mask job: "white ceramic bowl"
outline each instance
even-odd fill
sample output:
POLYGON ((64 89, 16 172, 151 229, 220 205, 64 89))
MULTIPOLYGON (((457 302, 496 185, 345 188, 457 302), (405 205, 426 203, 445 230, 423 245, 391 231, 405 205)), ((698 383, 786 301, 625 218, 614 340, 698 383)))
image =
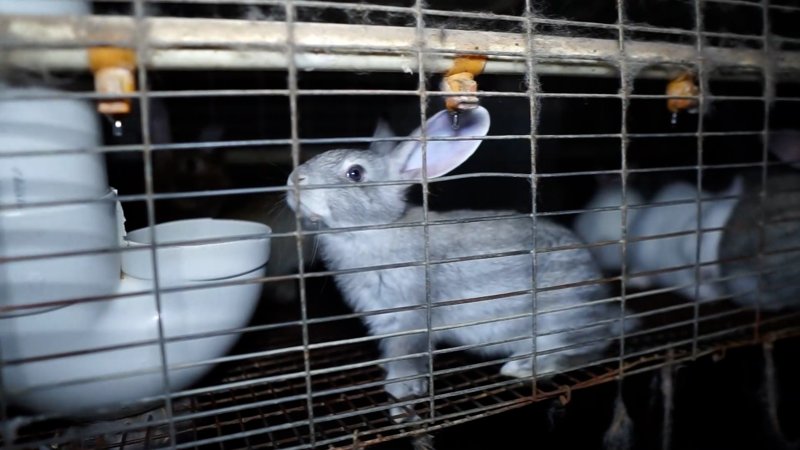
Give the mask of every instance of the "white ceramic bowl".
MULTIPOLYGON (((119 245, 114 192, 109 192, 98 201, 88 203, 0 210, 0 259, 8 259, 0 265, 0 306, 27 305, 38 303, 112 294, 118 289, 120 270, 120 254, 114 251, 119 245), (69 256, 53 256, 73 252, 87 252, 100 251, 106 252, 69 256), (12 260, 20 257, 38 257, 34 259, 12 260)), ((8 314, 28 313, 38 310, 25 309, 14 311, 8 314)))
MULTIPOLYGON (((247 221, 201 218, 162 223, 155 226, 159 279, 176 280, 211 280, 241 275, 265 264, 269 257, 271 228, 263 224, 247 221), (188 241, 218 240, 219 242, 191 244, 188 241)), ((148 227, 127 233, 126 239, 129 248, 122 256, 123 271, 130 276, 143 279, 154 279, 154 272, 152 262, 151 231, 148 227)))
POLYGON ((56 90, 38 87, 22 88, 9 88, 0 82, 0 161, 0 204, 19 204, 35 202, 84 199, 102 196, 108 189, 107 179, 103 157, 98 153, 59 153, 68 150, 95 148, 99 146, 102 138, 97 114, 91 102, 87 100, 60 98, 64 93, 56 90), (13 96, 45 95, 52 98, 18 98, 2 99, 6 95, 13 96))

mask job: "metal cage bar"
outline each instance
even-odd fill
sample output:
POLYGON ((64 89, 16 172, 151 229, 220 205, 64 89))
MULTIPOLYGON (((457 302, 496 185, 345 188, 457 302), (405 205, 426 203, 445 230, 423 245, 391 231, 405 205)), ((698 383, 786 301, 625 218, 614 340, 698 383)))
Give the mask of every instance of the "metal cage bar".
MULTIPOLYGON (((146 19, 148 51, 142 62, 149 68, 162 70, 199 69, 285 69, 288 63, 282 50, 287 46, 283 23, 222 19, 151 18, 146 19)), ((94 45, 131 46, 135 25, 129 18, 96 16, 78 20, 20 17, 0 17, 0 26, 5 48, 2 54, 4 64, 31 69, 87 70, 86 46, 94 45)), ((296 23, 293 46, 296 50, 296 63, 299 70, 323 70, 414 71, 415 31, 404 27, 313 23, 296 23), (364 43, 364 36, 370 36, 370 41, 364 43)), ((613 75, 616 69, 602 68, 623 57, 634 66, 693 64, 698 56, 696 48, 686 45, 658 42, 627 41, 624 56, 619 54, 615 43, 606 39, 537 35, 533 39, 533 47, 541 64, 540 73, 576 73, 613 75)), ((436 73, 447 69, 450 55, 476 53, 493 56, 486 65, 485 73, 525 73, 525 36, 513 33, 482 31, 479 37, 469 31, 425 29, 425 56, 427 69, 436 73)), ((713 65, 726 66, 729 61, 737 61, 736 68, 754 72, 767 63, 761 50, 706 47, 701 55, 713 65)), ((791 52, 778 52, 777 74, 800 71, 800 57, 791 52)), ((668 76, 668 72, 657 72, 656 76, 668 76)))
MULTIPOLYGON (((423 220, 412 223, 302 230, 299 214, 294 217, 295 231, 274 233, 271 237, 294 240, 298 273, 234 281, 216 280, 202 286, 160 286, 156 250, 175 246, 253 240, 258 235, 160 242, 151 229, 151 244, 141 247, 151 254, 155 281, 152 290, 0 307, 0 320, 44 308, 58 308, 97 302, 124 302, 141 293, 154 294, 159 333, 155 338, 27 358, 0 359, 0 369, 69 357, 140 347, 159 347, 161 365, 130 372, 126 376, 159 373, 165 381, 163 393, 144 399, 164 402, 159 413, 89 426, 61 426, 52 414, 10 416, 9 393, 0 376, 0 418, 3 422, 2 447, 10 449, 63 445, 92 448, 165 445, 176 448, 357 448, 404 436, 416 436, 614 380, 622 384, 627 377, 765 340, 800 336, 800 318, 796 312, 774 314, 761 308, 766 285, 767 257, 799 250, 795 248, 765 249, 764 228, 795 219, 768 220, 762 206, 760 222, 747 231, 763 234, 758 253, 741 258, 758 260, 758 270, 747 274, 718 276, 711 283, 739 276, 758 276, 756 308, 724 306, 724 298, 683 302, 639 312, 628 311, 626 307, 691 287, 699 298, 702 269, 723 261, 702 261, 702 233, 724 231, 724 227, 704 227, 700 219, 705 204, 721 199, 744 200, 746 195, 704 196, 705 174, 727 170, 759 169, 761 199, 776 193, 766 187, 772 170, 788 164, 767 160, 774 101, 797 103, 792 93, 775 94, 778 80, 796 80, 800 67, 800 53, 788 49, 800 39, 770 34, 770 11, 800 11, 791 6, 733 0, 695 0, 692 29, 627 23, 625 0, 616 0, 617 24, 540 17, 529 0, 522 16, 431 9, 419 0, 408 7, 301 0, 230 0, 231 4, 283 8, 285 20, 148 17, 144 0, 134 0, 132 16, 90 16, 74 18, 0 16, 0 66, 11 69, 86 71, 88 46, 116 45, 135 49, 139 57, 136 72, 142 87, 121 97, 140 101, 143 143, 57 150, 3 152, 0 161, 22 156, 140 153, 144 159, 144 192, 119 196, 122 202, 145 202, 148 226, 156 225, 156 201, 262 194, 304 194, 341 185, 243 187, 156 193, 153 174, 154 156, 174 151, 188 153, 214 148, 234 155, 238 148, 269 147, 271 161, 289 162, 295 170, 304 156, 320 152, 300 147, 371 143, 380 140, 403 142, 410 138, 300 137, 301 100, 349 96, 419 97, 420 140, 425 168, 428 143, 443 140, 424 133, 429 103, 448 94, 429 90, 427 74, 442 72, 457 54, 487 54, 486 74, 524 77, 524 92, 481 91, 477 98, 526 99, 530 120, 523 133, 486 136, 484 141, 527 141, 530 167, 522 172, 474 172, 422 180, 423 220), (221 140, 217 142, 155 143, 150 136, 150 99, 274 98, 288 99, 289 138, 221 140), (163 295, 216 287, 281 282, 299 282, 299 317, 208 332, 166 336, 161 320, 163 295), (538 349, 537 337, 588 329, 574 324, 555 331, 537 330, 537 316, 586 306, 540 307, 537 294, 582 285, 620 283, 620 292, 587 304, 620 304, 620 316, 599 323, 621 321, 620 336, 606 338, 611 350, 595 360, 573 364, 550 379, 540 374, 536 357, 588 345, 583 341, 547 350, 538 349), (365 312, 342 312, 316 318, 310 311, 308 283, 333 276, 404 267, 424 268, 426 303, 365 312), (424 256, 421 260, 343 270, 306 270, 303 238, 355 231, 409 228, 423 228, 424 256), (530 182, 531 213, 431 220, 430 188, 440 182, 491 177, 530 182), (432 299, 431 270, 453 262, 530 255, 534 271, 530 289, 437 302, 432 299), (629 129, 632 101, 662 101, 675 96, 635 92, 633 80, 668 78, 684 67, 697 68, 701 89, 696 99, 700 110, 695 131, 647 132, 629 129), (431 256, 429 228, 441 225, 509 219, 531 220, 533 249, 437 259, 431 256), (618 245, 622 256, 621 275, 551 286, 537 286, 537 255, 573 249, 592 249, 618 245), (147 83, 152 70, 285 70, 286 88, 153 90, 147 83), (585 99, 619 101, 620 131, 540 134, 542 100, 585 99), (618 176, 622 187, 620 205, 550 211, 538 210, 539 182, 599 175, 618 176), (620 238, 540 249, 535 233, 544 218, 566 217, 587 212, 619 212, 620 238), (614 169, 549 171, 538 162, 543 143, 582 139, 613 139, 619 143, 619 160, 614 169), (330 89, 302 86, 297 79, 307 70, 415 73, 416 89, 330 89), (265 347, 188 363, 168 364, 167 345, 218 336, 268 334, 265 347), (626 262, 626 254, 636 243, 695 236, 694 263, 637 273, 626 262), (694 171, 695 197, 680 200, 638 203, 631 201, 629 176, 694 171), (398 332, 318 339, 317 328, 378 315, 424 310, 426 326, 398 332), (696 142, 696 162, 654 167, 632 167, 628 155, 633 139, 687 138, 696 142), (435 348, 433 332, 530 316, 533 332, 484 343, 435 348), (434 325, 432 316, 439 307, 506 299, 531 294, 531 312, 449 325, 434 325), (692 230, 634 236, 629 232, 628 215, 648 208, 694 204, 698 216, 692 230), (424 356, 430 370, 400 379, 426 378, 429 394, 415 399, 390 400, 378 364, 424 356), (759 130, 715 130, 705 125, 705 106, 717 101, 763 102, 763 120, 759 130), (759 10, 763 22, 761 34, 705 30, 703 7, 707 2, 759 10), (320 23, 298 21, 297 8, 406 14, 415 22, 408 26, 320 23), (760 161, 715 164, 707 160, 706 137, 760 137, 763 143, 760 161), (621 87, 614 93, 548 92, 540 84, 543 74, 618 77, 621 87), (382 339, 421 334, 427 336, 426 350, 399 357, 381 357, 374 348, 382 339), (220 375, 212 384, 171 390, 170 372, 204 366, 219 366, 220 375), (693 271, 693 283, 636 290, 625 286, 628 279, 684 270, 693 271), (471 361, 464 352, 520 340, 531 340, 531 354, 471 361), (509 22, 515 31, 469 30, 430 27, 427 19, 444 18, 509 22), (761 80, 761 93, 748 95, 710 92, 711 79, 761 80), (533 360, 533 377, 511 380, 498 374, 498 365, 524 357, 533 360), (540 33, 549 26, 615 33, 612 39, 540 33), (393 424, 386 415, 397 406, 417 411, 419 418, 407 424, 393 424), (625 320, 653 319, 672 314, 675 320, 626 332, 625 320), (692 40, 692 44, 643 39, 654 34, 692 40), (753 49, 720 43, 719 38, 747 44, 753 49), (106 442, 106 435, 118 436, 120 443, 106 442)), ((0 260, 0 264, 133 250, 100 248, 88 250, 14 256, 0 260)), ((0 205, 0 213, 98 201, 97 199, 0 205)), ((49 389, 124 376, 87 377, 28 389, 49 389)), ((57 98, 97 100, 109 97, 91 92, 66 92, 57 98)), ((0 102, 40 97, 0 93, 0 102)), ((214 5, 215 0, 171 0, 181 4, 214 5)), ((362 186, 387 186, 410 183, 368 182, 362 186)))

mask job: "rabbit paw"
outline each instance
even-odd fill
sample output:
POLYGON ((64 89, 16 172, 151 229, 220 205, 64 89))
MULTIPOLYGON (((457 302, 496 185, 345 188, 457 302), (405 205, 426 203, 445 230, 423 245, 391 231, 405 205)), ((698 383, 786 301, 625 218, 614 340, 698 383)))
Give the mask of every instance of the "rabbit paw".
MULTIPOLYGON (((417 378, 401 381, 389 383, 385 386, 385 390, 389 395, 398 400, 404 400, 424 396, 428 391, 428 378, 421 376, 417 378)), ((414 422, 421 419, 414 410, 413 405, 407 405, 405 406, 394 406, 390 408, 389 413, 392 420, 396 423, 414 422)))
POLYGON ((500 372, 502 375, 516 378, 529 378, 533 376, 533 372, 529 358, 528 359, 513 360, 506 363, 501 367, 500 372))
POLYGON ((387 383, 385 387, 386 392, 396 399, 405 399, 423 396, 428 393, 428 379, 424 376, 419 376, 419 377, 412 379, 395 382, 387 383))
POLYGON ((391 407, 389 411, 390 417, 393 422, 398 424, 403 423, 409 423, 419 421, 421 420, 420 416, 415 412, 412 405, 405 406, 395 406, 391 407))

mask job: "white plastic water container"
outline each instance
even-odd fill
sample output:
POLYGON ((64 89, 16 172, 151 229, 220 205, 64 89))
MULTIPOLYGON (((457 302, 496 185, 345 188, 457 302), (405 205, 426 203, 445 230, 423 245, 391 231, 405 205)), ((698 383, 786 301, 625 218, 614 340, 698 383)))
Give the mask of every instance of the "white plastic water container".
POLYGON ((101 153, 89 151, 101 145, 102 138, 98 115, 91 101, 65 98, 62 91, 42 87, 10 88, 0 83, 0 205, 18 205, 39 202, 50 202, 95 199, 104 196, 108 189, 104 160, 101 153))
POLYGON ((91 13, 90 3, 83 0, 0 0, 0 14, 40 15, 82 15, 91 13))
MULTIPOLYGON (((42 304, 41 307, 21 309, 9 315, 21 315, 45 311, 59 306, 47 306, 47 302, 57 302, 67 299, 106 296, 117 291, 120 274, 120 254, 112 251, 119 245, 116 205, 116 196, 106 188, 106 195, 90 203, 85 203, 0 210, 0 258, 6 260, 0 267, 0 306, 13 306, 42 304)), ((0 314, 0 320, 7 315, 0 314)))

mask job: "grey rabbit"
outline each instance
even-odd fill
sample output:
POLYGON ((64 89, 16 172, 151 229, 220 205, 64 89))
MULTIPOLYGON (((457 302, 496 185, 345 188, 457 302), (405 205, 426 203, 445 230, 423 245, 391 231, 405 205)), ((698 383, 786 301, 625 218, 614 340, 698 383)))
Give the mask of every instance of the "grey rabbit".
MULTIPOLYGON (((563 371, 574 357, 597 358, 620 330, 621 314, 619 304, 609 301, 587 304, 608 298, 605 285, 589 283, 553 290, 540 290, 602 278, 589 250, 582 248, 536 253, 537 315, 534 329, 532 293, 533 277, 534 220, 511 211, 460 210, 447 212, 428 211, 432 342, 477 347, 470 349, 485 357, 512 358, 499 369, 502 375, 524 378, 534 375, 532 355, 534 333, 536 337, 536 374, 545 375, 563 371), (468 218, 507 216, 496 220, 461 222, 468 218), (486 296, 495 297, 458 303, 453 301, 486 296), (516 252, 521 254, 497 256, 497 252, 516 252), (473 259, 453 261, 466 256, 473 259)), ((341 228, 388 225, 408 225, 400 228, 341 230, 318 235, 320 256, 330 270, 368 269, 375 266, 414 263, 419 265, 336 274, 335 280, 346 301, 355 311, 375 313, 362 317, 371 334, 379 337, 388 394, 399 400, 425 395, 428 390, 426 281, 423 209, 406 203, 408 185, 422 180, 422 143, 417 139, 403 142, 377 141, 367 150, 340 149, 325 152, 297 167, 288 178, 287 203, 304 218, 328 228, 341 228), (400 307, 409 309, 378 314, 381 310, 400 307), (375 185, 368 182, 406 182, 402 184, 375 185)), ((445 110, 427 120, 426 138, 474 138, 467 140, 428 140, 426 174, 429 179, 441 176, 456 168, 471 156, 489 130, 490 118, 487 109, 481 107, 461 114, 461 126, 455 131, 445 110)), ((566 228, 539 217, 536 224, 536 248, 546 248, 581 245, 577 237, 566 228)), ((373 137, 385 139, 394 136, 388 125, 380 121, 373 137)), ((422 133, 418 128, 409 138, 415 139, 422 133)))
MULTIPOLYGON (((727 222, 736 203, 736 198, 715 198, 741 195, 743 187, 743 179, 737 176, 725 191, 717 193, 699 192, 694 184, 683 181, 673 181, 663 186, 648 200, 634 187, 627 187, 627 204, 638 206, 648 204, 648 208, 630 208, 627 214, 627 250, 626 255, 627 273, 636 275, 625 280, 626 286, 641 289, 673 287, 682 296, 703 301, 716 300, 725 296, 724 284, 718 282, 720 275, 719 264, 714 264, 718 259, 718 249, 721 232, 716 230, 727 222), (695 281, 695 270, 692 266, 697 261, 698 251, 700 260, 699 279, 695 281), (697 204, 689 201, 699 196, 704 199, 699 217, 697 204), (677 234, 694 231, 698 226, 698 220, 701 229, 700 240, 696 234, 677 234), (635 240, 648 237, 653 239, 635 240)), ((622 239, 622 214, 620 210, 595 212, 587 211, 580 214, 575 222, 575 232, 587 243, 622 239)), ((622 183, 618 178, 601 186, 587 205, 587 209, 608 206, 620 206, 622 202, 622 183)), ((618 273, 621 269, 621 249, 618 244, 592 248, 600 266, 609 272, 618 273)))
POLYGON ((797 250, 800 246, 800 171, 800 131, 788 129, 770 131, 769 151, 783 164, 769 168, 764 184, 760 168, 745 173, 743 195, 737 202, 720 240, 719 251, 721 272, 728 292, 738 304, 746 306, 760 305, 761 310, 771 312, 797 310, 800 305, 800 254, 797 250), (762 188, 765 195, 761 196, 762 188))

